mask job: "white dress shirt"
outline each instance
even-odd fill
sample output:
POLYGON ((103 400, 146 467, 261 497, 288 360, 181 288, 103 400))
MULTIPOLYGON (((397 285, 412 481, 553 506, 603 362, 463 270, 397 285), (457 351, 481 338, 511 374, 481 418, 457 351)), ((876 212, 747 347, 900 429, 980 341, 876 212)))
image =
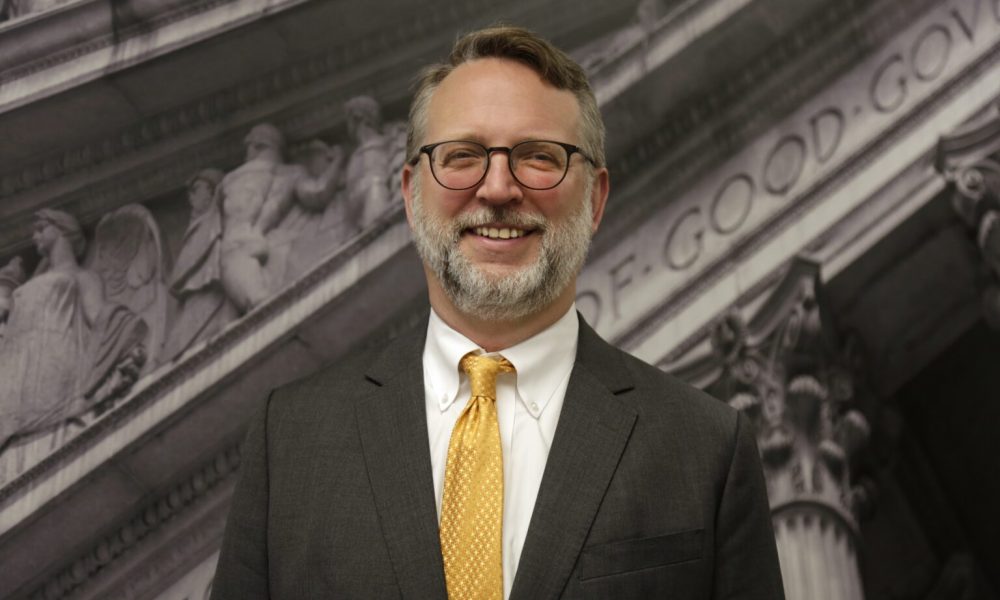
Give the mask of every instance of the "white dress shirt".
MULTIPOLYGON (((497 409, 503 458, 504 480, 504 498, 502 536, 502 564, 505 599, 509 597, 551 444, 562 407, 569 378, 575 360, 579 327, 575 305, 553 325, 529 339, 498 353, 514 364, 516 374, 499 374, 497 381, 497 409)), ((459 368, 459 360, 469 352, 486 353, 473 342, 446 324, 431 310, 423 358, 428 433, 437 511, 440 518, 447 453, 452 429, 471 395, 468 377, 459 368)))

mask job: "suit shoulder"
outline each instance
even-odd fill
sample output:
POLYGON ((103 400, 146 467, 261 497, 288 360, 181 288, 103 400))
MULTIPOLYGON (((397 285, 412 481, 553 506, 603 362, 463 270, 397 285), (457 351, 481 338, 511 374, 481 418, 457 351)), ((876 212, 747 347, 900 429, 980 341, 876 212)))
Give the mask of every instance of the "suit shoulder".
POLYGON ((310 374, 282 385, 273 390, 271 397, 272 405, 277 405, 283 408, 301 405, 313 405, 318 403, 327 406, 340 403, 349 398, 369 384, 365 374, 366 369, 380 353, 380 348, 375 347, 359 352, 352 352, 336 360, 323 365, 310 374))
POLYGON ((622 361, 632 376, 635 385, 634 393, 630 395, 643 412, 670 414, 674 418, 681 417, 731 434, 736 425, 737 411, 726 403, 666 372, 622 351, 622 361))

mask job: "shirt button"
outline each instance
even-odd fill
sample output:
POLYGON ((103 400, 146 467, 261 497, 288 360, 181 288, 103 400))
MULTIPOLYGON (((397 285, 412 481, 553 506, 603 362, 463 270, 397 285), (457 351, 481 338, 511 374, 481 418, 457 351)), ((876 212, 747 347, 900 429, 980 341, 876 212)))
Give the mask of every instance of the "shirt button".
POLYGON ((539 409, 537 403, 533 402, 530 404, 530 408, 533 413, 537 413, 539 409))

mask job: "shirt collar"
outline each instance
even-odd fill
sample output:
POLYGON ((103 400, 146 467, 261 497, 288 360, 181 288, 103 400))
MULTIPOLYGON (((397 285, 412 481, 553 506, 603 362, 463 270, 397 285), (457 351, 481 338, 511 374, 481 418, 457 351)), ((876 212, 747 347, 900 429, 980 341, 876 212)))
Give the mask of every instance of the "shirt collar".
MULTIPOLYGON (((575 361, 579 329, 579 325, 574 304, 560 319, 538 334, 498 353, 502 355, 513 364, 517 372, 516 379, 517 397, 536 419, 542 413, 559 385, 569 374, 575 361)), ((425 376, 431 384, 439 409, 444 413, 457 399, 461 382, 458 364, 461 358, 469 352, 486 352, 465 336, 448 325, 431 309, 424 354, 425 376)))

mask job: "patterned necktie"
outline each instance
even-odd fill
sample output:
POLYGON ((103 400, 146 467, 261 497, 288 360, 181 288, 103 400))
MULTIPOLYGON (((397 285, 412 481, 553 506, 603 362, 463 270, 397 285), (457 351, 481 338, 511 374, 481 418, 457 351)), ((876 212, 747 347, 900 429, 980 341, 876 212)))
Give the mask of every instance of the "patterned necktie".
POLYGON ((506 360, 468 354, 460 361, 461 368, 470 376, 471 398, 456 422, 449 443, 441 513, 440 538, 449 600, 501 600, 503 593, 502 562, 503 464, 496 405, 496 377, 500 372, 513 373, 515 368, 506 360))

